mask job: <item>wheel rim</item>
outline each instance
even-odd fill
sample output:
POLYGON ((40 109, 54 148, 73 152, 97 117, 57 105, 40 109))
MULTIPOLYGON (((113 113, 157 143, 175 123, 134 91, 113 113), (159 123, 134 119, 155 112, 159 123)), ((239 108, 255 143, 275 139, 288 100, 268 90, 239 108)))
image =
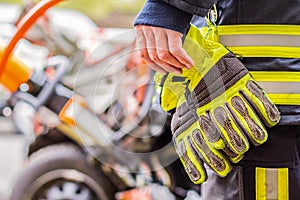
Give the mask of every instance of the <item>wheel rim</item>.
POLYGON ((103 189, 95 180, 86 174, 74 169, 60 169, 56 170, 50 171, 37 178, 28 188, 25 195, 24 199, 37 200, 91 200, 95 199, 104 200, 109 200, 103 189))
POLYGON ((63 182, 59 182, 53 185, 45 192, 45 196, 47 200, 57 199, 61 200, 62 199, 81 200, 88 200, 92 199, 92 191, 84 185, 80 184, 82 183, 66 181, 61 181, 63 182))

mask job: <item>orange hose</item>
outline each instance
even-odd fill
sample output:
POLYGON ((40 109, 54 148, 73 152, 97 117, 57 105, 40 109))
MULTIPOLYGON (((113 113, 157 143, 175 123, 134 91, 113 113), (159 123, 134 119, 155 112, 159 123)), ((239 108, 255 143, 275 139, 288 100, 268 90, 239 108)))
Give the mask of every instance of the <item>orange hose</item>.
POLYGON ((8 60, 10 55, 14 49, 17 43, 24 35, 35 22, 38 18, 42 16, 47 10, 63 0, 44 0, 35 5, 20 21, 17 26, 17 31, 10 41, 5 50, 0 61, 0 77, 1 77, 5 69, 8 60))

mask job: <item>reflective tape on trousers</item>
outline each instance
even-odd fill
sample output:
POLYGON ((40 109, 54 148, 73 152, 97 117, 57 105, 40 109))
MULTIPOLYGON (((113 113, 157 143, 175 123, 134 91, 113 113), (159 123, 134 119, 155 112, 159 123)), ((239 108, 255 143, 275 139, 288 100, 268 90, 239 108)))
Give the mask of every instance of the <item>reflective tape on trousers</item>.
POLYGON ((288 180, 289 174, 288 168, 256 168, 255 173, 255 179, 256 196, 256 200, 288 200, 289 198, 289 184, 288 180))

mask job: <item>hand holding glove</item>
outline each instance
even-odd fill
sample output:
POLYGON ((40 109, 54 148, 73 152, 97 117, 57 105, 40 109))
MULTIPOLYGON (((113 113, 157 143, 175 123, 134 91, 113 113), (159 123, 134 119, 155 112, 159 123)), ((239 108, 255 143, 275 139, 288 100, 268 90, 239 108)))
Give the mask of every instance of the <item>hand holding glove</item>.
POLYGON ((237 163, 242 159, 243 155, 249 148, 249 141, 255 145, 259 145, 263 143, 267 140, 267 132, 264 125, 271 127, 278 123, 280 117, 280 113, 268 97, 251 76, 243 64, 230 52, 222 45, 206 39, 201 35, 200 30, 192 25, 183 44, 184 48, 188 54, 194 61, 194 67, 188 70, 183 69, 182 75, 169 74, 165 79, 161 99, 162 106, 164 110, 168 111, 176 107, 171 126, 175 148, 191 180, 198 185, 206 180, 206 173, 203 163, 205 163, 218 174, 225 177, 231 170, 231 166, 230 162, 237 163))
POLYGON ((140 53, 140 55, 147 64, 156 71, 165 74, 166 72, 170 72, 178 74, 182 73, 182 68, 189 68, 193 66, 193 62, 182 47, 182 38, 183 34, 179 32, 172 30, 164 28, 144 25, 137 25, 135 27, 137 39, 137 47, 140 53))

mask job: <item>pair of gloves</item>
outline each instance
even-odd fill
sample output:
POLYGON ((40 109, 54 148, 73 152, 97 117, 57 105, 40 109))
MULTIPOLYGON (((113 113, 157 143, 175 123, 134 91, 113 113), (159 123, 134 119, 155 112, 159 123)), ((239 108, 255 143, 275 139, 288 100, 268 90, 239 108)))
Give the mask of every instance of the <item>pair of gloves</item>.
POLYGON ((157 75, 155 80, 162 83, 161 104, 162 108, 167 112, 174 111, 171 124, 173 139, 177 153, 190 179, 196 184, 204 182, 207 178, 206 171, 204 167, 204 163, 219 175, 223 177, 227 175, 231 169, 231 163, 237 163, 242 159, 244 154, 249 148, 249 142, 256 146, 265 142, 268 136, 265 126, 271 127, 277 124, 280 119, 280 113, 262 89, 251 76, 243 64, 230 52, 222 44, 204 38, 198 28, 191 26, 183 44, 184 48, 194 62, 194 67, 188 70, 183 69, 182 75, 176 75, 169 73, 167 76, 157 75))

